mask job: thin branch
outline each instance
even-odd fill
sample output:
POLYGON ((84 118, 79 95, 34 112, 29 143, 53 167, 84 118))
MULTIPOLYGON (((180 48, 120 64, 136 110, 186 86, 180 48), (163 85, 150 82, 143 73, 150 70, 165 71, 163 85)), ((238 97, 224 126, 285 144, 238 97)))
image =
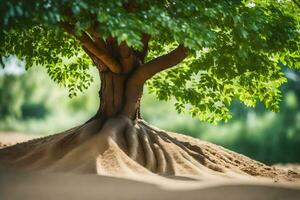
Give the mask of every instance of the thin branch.
POLYGON ((121 71, 121 67, 119 63, 105 51, 97 47, 89 36, 84 31, 81 36, 76 36, 74 30, 74 26, 70 25, 72 24, 63 23, 62 26, 66 32, 76 37, 82 44, 87 50, 103 62, 112 72, 116 73, 120 73, 121 71))
POLYGON ((129 2, 124 4, 124 8, 129 12, 132 12, 133 13, 138 11, 139 9, 139 4, 137 2, 133 1, 129 1, 129 2))
POLYGON ((142 34, 142 40, 143 46, 143 50, 139 52, 137 52, 137 54, 141 61, 144 62, 144 60, 146 56, 148 51, 148 47, 150 39, 150 35, 146 34, 142 34))

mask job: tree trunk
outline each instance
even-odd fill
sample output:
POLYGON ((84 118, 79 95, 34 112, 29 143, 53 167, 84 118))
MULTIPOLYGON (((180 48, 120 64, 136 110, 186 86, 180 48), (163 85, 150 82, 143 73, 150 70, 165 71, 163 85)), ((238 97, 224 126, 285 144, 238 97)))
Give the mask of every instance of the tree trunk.
POLYGON ((67 23, 61 23, 66 32, 76 37, 81 43, 85 51, 90 57, 99 70, 101 82, 100 97, 100 106, 98 112, 91 120, 96 117, 102 121, 117 115, 122 115, 128 117, 129 119, 136 120, 139 116, 139 103, 142 95, 144 83, 157 73, 172 67, 176 65, 186 58, 188 50, 182 45, 178 45, 178 47, 166 54, 153 59, 147 63, 144 63, 144 59, 147 53, 150 36, 146 34, 142 34, 142 39, 143 47, 142 51, 137 51, 128 46, 125 42, 118 44, 115 38, 109 37, 105 42, 100 36, 95 27, 91 27, 87 32, 83 32, 81 36, 77 36, 74 32, 74 25, 67 23))
MULTIPOLYGON (((107 50, 118 65, 107 65, 97 58, 87 50, 87 52, 93 60, 99 71, 101 86, 99 94, 100 98, 100 105, 96 117, 105 121, 107 119, 118 115, 122 115, 134 120, 138 119, 140 116, 140 100, 142 95, 145 82, 157 73, 174 66, 184 59, 187 55, 187 49, 180 45, 168 54, 161 56, 145 64, 144 61, 145 54, 138 53, 131 49, 125 44, 118 46, 113 42, 109 46, 108 44, 107 50)), ((111 60, 106 62, 108 63, 112 61, 111 60)))
POLYGON ((143 86, 129 86, 128 83, 130 79, 130 74, 116 74, 109 71, 99 71, 99 73, 101 84, 99 93, 100 103, 99 108, 95 117, 100 119, 105 120, 112 117, 116 117, 118 115, 122 115, 127 117, 133 120, 140 118, 140 99, 142 95, 143 91, 143 86))

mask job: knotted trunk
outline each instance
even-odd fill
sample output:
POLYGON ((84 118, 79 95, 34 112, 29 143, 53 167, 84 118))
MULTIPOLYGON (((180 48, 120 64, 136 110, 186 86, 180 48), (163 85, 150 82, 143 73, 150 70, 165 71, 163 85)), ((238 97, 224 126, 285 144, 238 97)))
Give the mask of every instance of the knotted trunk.
POLYGON ((91 58, 98 69, 101 83, 100 92, 99 90, 100 104, 97 113, 92 119, 96 118, 105 121, 110 118, 122 115, 134 121, 140 117, 140 113, 139 109, 140 101, 143 91, 143 86, 148 77, 144 74, 148 74, 143 71, 144 60, 145 54, 142 52, 137 52, 130 48, 124 43, 118 44, 112 37, 105 42, 95 36, 97 43, 94 50, 89 46, 84 46, 84 49, 91 58), (99 59, 100 57, 104 59, 99 59))
POLYGON ((96 117, 105 120, 109 118, 114 117, 118 115, 123 115, 133 120, 135 120, 140 117, 140 99, 142 95, 143 89, 143 85, 129 85, 130 81, 131 74, 129 73, 116 74, 109 71, 99 71, 100 78, 101 82, 101 85, 99 93, 100 101, 99 109, 98 109, 96 117))
POLYGON ((66 32, 76 37, 81 43, 85 51, 93 61, 95 65, 99 70, 101 82, 100 97, 101 100, 99 109, 96 115, 91 119, 98 118, 102 121, 117 115, 123 115, 134 120, 139 117, 139 104, 145 82, 157 73, 172 67, 176 65, 186 58, 188 50, 182 45, 178 45, 178 47, 166 54, 158 57, 146 63, 144 62, 148 49, 149 35, 143 34, 141 39, 143 44, 143 49, 140 51, 135 50, 127 45, 125 42, 118 44, 115 38, 111 37, 104 41, 97 31, 95 27, 91 27, 88 31, 79 36, 74 33, 74 25, 67 23, 63 23, 62 25, 66 32))

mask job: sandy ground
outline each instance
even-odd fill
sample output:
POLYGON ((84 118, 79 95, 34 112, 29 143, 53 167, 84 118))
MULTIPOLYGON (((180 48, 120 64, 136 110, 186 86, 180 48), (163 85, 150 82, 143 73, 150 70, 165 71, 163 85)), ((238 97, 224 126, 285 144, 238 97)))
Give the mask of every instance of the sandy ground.
POLYGON ((0 148, 2 148, 6 146, 15 145, 13 144, 24 142, 33 139, 37 138, 42 137, 41 135, 37 135, 21 133, 13 132, 0 132, 0 148))
MULTIPOLYGON (((134 177, 113 177, 90 174, 52 173, 44 173, 40 172, 30 173, 21 172, 4 169, 0 167, 0 199, 6 200, 35 200, 48 199, 52 200, 69 199, 103 199, 107 200, 114 199, 126 199, 130 200, 139 199, 149 200, 156 199, 169 200, 182 199, 186 200, 199 199, 217 200, 221 199, 240 200, 278 200, 300 200, 300 183, 275 183, 269 180, 259 179, 230 180, 226 179, 213 179, 193 180, 177 177, 176 179, 143 175, 134 177)), ((28 137, 23 134, 16 133, 0 134, 0 142, 3 144, 13 144, 31 139, 38 136, 32 135, 28 137)))
POLYGON ((45 174, 37 173, 31 174, 12 172, 7 172, 1 173, 0 182, 0 199, 19 200, 24 200, 28 199, 33 200, 47 199, 60 200, 71 199, 75 200, 90 199, 103 199, 107 200, 116 199, 132 200, 137 199, 150 200, 154 199, 159 200, 171 200, 180 199, 185 200, 200 199, 217 200, 221 199, 240 200, 292 200, 300 200, 300 186, 290 185, 276 184, 260 181, 238 181, 216 181, 210 180, 196 181, 168 180, 160 178, 161 182, 153 184, 147 183, 149 181, 136 181, 127 179, 94 175, 62 174, 45 174))

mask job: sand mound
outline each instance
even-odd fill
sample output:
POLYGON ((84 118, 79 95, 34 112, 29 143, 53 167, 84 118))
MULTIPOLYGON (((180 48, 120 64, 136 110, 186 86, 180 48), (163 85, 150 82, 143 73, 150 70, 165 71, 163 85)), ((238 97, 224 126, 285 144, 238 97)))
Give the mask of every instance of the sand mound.
POLYGON ((261 177, 270 178, 276 181, 295 181, 300 180, 300 175, 292 170, 283 170, 267 166, 242 155, 238 154, 216 145, 193 138, 179 134, 166 132, 153 127, 141 120, 134 123, 128 119, 123 117, 119 117, 114 119, 110 119, 100 128, 99 121, 95 120, 83 125, 69 130, 65 132, 19 144, 6 148, 0 150, 0 166, 22 170, 35 171, 87 173, 112 176, 140 177, 140 175, 175 177, 189 177, 194 179, 213 178, 222 178, 261 177))

